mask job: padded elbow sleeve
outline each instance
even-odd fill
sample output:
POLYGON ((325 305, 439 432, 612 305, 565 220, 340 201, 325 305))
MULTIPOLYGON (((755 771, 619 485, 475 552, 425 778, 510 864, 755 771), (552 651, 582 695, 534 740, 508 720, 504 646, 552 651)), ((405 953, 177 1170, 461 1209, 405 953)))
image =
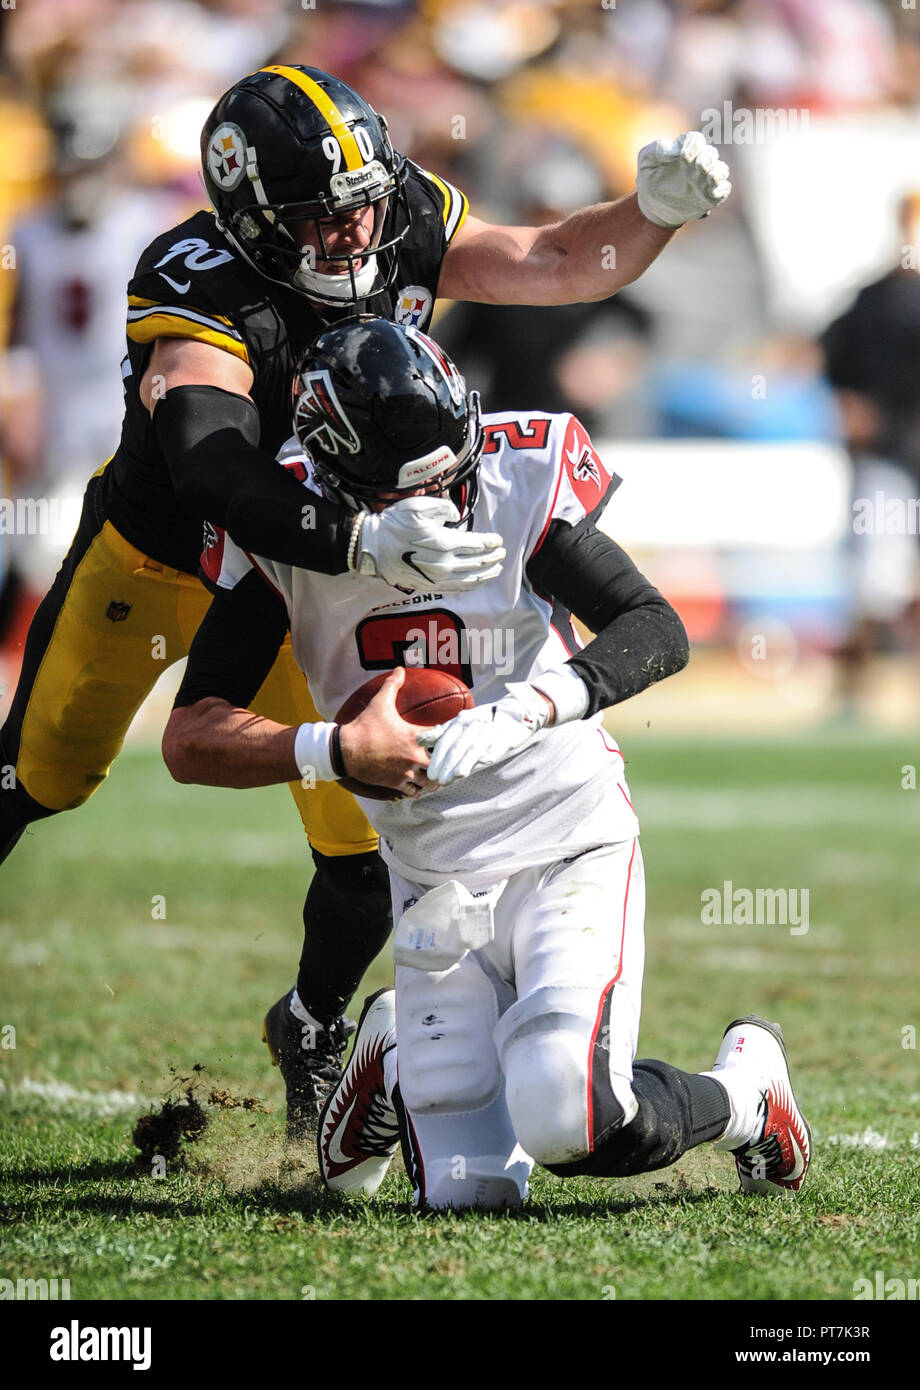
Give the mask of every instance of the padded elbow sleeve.
POLYGON ((251 399, 207 384, 172 387, 153 409, 153 425, 180 503, 188 511, 225 528, 240 547, 274 560, 329 574, 345 572, 350 519, 340 509, 312 492, 306 494, 300 483, 259 446, 260 424, 258 412, 251 399))

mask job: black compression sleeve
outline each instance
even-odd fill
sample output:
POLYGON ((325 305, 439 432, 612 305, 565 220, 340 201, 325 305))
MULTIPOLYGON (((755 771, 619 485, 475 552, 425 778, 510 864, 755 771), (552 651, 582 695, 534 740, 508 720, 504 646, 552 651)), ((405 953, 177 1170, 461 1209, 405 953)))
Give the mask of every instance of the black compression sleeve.
POLYGON ((639 571, 624 551, 588 521, 575 528, 558 519, 553 521, 539 551, 527 565, 527 577, 537 591, 557 599, 597 635, 569 663, 583 680, 591 696, 587 716, 631 697, 655 682, 681 670, 690 658, 687 636, 678 614, 639 571))
POLYGON ((153 422, 180 504, 190 512, 227 530, 238 546, 273 560, 329 574, 344 573, 352 518, 330 502, 309 493, 267 453, 259 448, 260 424, 257 409, 249 398, 209 385, 189 385, 170 388, 154 408, 153 422))
POLYGON ((208 697, 222 698, 236 708, 248 708, 271 669, 282 645, 288 624, 286 607, 280 596, 253 569, 231 590, 218 590, 192 642, 185 674, 175 702, 176 707, 188 706, 208 697))

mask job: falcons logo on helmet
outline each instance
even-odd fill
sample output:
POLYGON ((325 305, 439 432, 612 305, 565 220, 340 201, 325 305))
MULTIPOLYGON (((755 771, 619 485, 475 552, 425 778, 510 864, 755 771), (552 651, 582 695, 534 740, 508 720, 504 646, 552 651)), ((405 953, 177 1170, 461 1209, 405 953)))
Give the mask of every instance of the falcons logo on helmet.
POLYGON ((305 443, 314 443, 324 452, 334 455, 342 453, 355 454, 360 450, 359 438, 338 399, 328 371, 322 369, 303 373, 300 379, 301 390, 295 406, 295 427, 298 437, 305 443))

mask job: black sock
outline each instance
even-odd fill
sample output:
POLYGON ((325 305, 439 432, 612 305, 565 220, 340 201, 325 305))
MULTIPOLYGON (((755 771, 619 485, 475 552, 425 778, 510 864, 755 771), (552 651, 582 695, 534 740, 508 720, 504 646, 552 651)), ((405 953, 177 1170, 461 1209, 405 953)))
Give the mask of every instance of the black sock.
POLYGON ((638 1111, 629 1124, 617 1127, 599 1138, 591 1155, 568 1164, 546 1166, 556 1175, 629 1176, 670 1166, 689 1149, 718 1138, 730 1121, 730 1105, 724 1088, 712 1078, 686 1073, 658 1060, 644 1060, 635 1063, 632 1088, 638 1103, 638 1111))
POLYGON ((376 852, 337 857, 325 856, 313 849, 316 871, 304 904, 304 942, 297 982, 298 995, 304 1007, 319 1023, 327 1024, 343 1013, 370 964, 386 944, 392 925, 388 872, 376 852))

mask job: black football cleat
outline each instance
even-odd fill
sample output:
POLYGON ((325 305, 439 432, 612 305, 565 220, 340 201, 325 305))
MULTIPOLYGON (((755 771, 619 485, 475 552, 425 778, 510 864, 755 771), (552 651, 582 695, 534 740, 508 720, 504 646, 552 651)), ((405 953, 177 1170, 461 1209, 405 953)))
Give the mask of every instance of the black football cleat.
POLYGON ((264 1018, 262 1038, 268 1048, 273 1064, 280 1067, 286 1090, 286 1138, 291 1142, 311 1141, 315 1135, 319 1115, 327 1099, 342 1078, 344 1053, 350 1036, 357 1028, 354 1020, 341 1016, 325 1028, 317 1023, 305 1023, 291 1012, 292 989, 273 1005, 264 1018))

